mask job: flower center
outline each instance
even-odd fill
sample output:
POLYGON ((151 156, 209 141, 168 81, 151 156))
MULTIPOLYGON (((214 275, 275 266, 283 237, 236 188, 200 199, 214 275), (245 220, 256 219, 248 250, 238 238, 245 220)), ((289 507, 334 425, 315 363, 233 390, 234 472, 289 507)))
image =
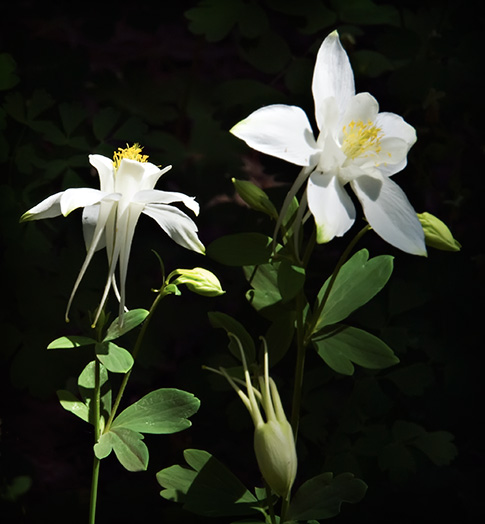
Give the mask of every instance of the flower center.
POLYGON ((122 159, 128 159, 137 161, 142 163, 146 163, 149 155, 142 155, 142 147, 136 143, 129 148, 128 143, 126 148, 118 148, 118 151, 114 153, 113 160, 113 164, 116 171, 119 167, 122 159))
POLYGON ((366 157, 373 153, 378 153, 381 151, 380 140, 382 136, 381 132, 381 128, 376 127, 370 120, 366 124, 362 121, 351 121, 348 125, 344 126, 342 131, 343 135, 342 150, 347 156, 353 159, 360 157, 366 157))

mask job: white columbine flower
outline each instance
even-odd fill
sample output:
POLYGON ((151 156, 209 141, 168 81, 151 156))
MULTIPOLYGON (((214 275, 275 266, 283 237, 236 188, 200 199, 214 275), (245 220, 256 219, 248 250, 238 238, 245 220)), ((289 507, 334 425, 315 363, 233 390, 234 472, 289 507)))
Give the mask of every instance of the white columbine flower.
POLYGON ((66 319, 75 293, 95 252, 106 246, 109 265, 108 275, 104 291, 93 324, 95 325, 112 285, 120 302, 120 320, 125 310, 125 286, 130 250, 137 221, 142 213, 154 219, 159 225, 175 242, 184 247, 203 254, 205 250, 197 235, 197 225, 184 213, 170 204, 177 202, 181 202, 197 215, 200 207, 194 198, 178 192, 169 192, 153 189, 159 178, 172 167, 168 166, 162 169, 147 161, 148 156, 141 154, 142 148, 137 144, 114 153, 114 160, 100 155, 89 155, 90 164, 97 169, 100 180, 100 189, 84 188, 72 188, 52 195, 28 211, 21 217, 21 221, 36 220, 62 215, 66 216, 77 208, 84 208, 82 217, 84 238, 86 243, 87 255, 74 286, 67 306, 66 319), (119 261, 120 289, 119 293, 115 281, 115 271, 119 261))
POLYGON ((389 177, 406 167, 408 151, 416 140, 415 130, 398 115, 385 112, 380 113, 377 101, 368 93, 355 94, 354 78, 348 57, 340 42, 338 34, 335 30, 323 42, 318 52, 312 83, 316 122, 320 132, 315 140, 310 123, 304 111, 299 107, 283 105, 271 105, 257 110, 232 128, 231 132, 256 150, 304 167, 289 194, 292 198, 307 178, 306 196, 309 208, 315 219, 318 243, 329 242, 334 236, 341 236, 353 225, 356 215, 355 208, 344 187, 348 182, 361 203, 367 220, 377 234, 389 243, 408 253, 426 255, 423 230, 414 210, 403 191, 389 177))

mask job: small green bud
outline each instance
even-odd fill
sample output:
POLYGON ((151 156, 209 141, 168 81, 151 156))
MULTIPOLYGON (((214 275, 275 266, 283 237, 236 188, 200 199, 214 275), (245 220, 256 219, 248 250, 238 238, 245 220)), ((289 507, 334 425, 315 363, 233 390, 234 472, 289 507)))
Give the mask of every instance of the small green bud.
POLYGON ((283 413, 283 419, 279 418, 267 421, 255 427, 254 438, 254 448, 256 457, 260 471, 267 483, 274 492, 284 498, 287 498, 295 479, 297 470, 297 458, 293 433, 291 426, 283 413))
POLYGON ((425 212, 417 215, 423 229, 425 236, 425 241, 428 246, 441 250, 448 251, 458 251, 461 249, 461 245, 458 241, 454 239, 452 234, 447 226, 440 219, 429 213, 425 212))
POLYGON ((251 415, 254 425, 254 449, 259 469, 267 484, 275 493, 287 500, 297 473, 297 457, 293 432, 285 414, 277 387, 273 379, 269 375, 269 364, 268 349, 264 338, 264 369, 263 376, 257 376, 259 388, 252 385, 243 348, 239 339, 234 334, 229 334, 239 346, 244 373, 244 381, 232 378, 224 368, 219 368, 219 373, 225 377, 238 394, 251 415), (246 385, 246 393, 238 386, 236 382, 246 385))
POLYGON ((238 180, 232 177, 232 181, 239 196, 253 209, 267 214, 275 220, 278 218, 278 213, 274 205, 264 191, 250 181, 238 180))
POLYGON ((177 269, 172 273, 180 275, 171 283, 177 286, 183 284, 185 284, 189 290, 201 295, 211 297, 221 295, 225 293, 222 289, 220 282, 216 276, 211 271, 198 267, 193 269, 177 269))

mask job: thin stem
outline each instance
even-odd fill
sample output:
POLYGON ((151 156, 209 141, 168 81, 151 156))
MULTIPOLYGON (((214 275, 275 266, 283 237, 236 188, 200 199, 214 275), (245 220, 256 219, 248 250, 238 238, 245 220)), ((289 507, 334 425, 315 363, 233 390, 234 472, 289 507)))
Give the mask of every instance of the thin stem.
MULTIPOLYGON (((100 435, 100 364, 97 358, 95 360, 95 382, 93 404, 94 444, 98 442, 100 435)), ((99 478, 100 460, 94 455, 92 475, 89 514, 89 524, 95 524, 97 497, 99 478)))
POLYGON ((287 513, 290 501, 290 495, 288 492, 288 496, 283 499, 282 502, 280 520, 280 524, 284 524, 284 523, 286 519, 286 513, 287 513))
POLYGON ((89 524, 94 524, 96 515, 97 496, 99 477, 100 464, 100 460, 94 455, 93 465, 91 487, 90 501, 89 518, 89 524))
POLYGON ((312 317, 312 320, 307 330, 304 340, 305 347, 308 345, 313 334, 318 321, 323 311, 339 272, 341 268, 347 260, 349 255, 357 243, 364 234, 372 228, 367 223, 356 235, 348 245, 342 254, 330 278, 330 280, 323 297, 312 317))
MULTIPOLYGON (((153 303, 137 337, 132 354, 133 359, 135 360, 139 352, 146 332, 155 311, 162 298, 169 294, 165 292, 165 284, 164 284, 153 303)), ((109 417, 105 427, 103 433, 107 433, 111 426, 115 417, 132 371, 133 367, 124 375, 109 417)))
POLYGON ((271 492, 271 490, 268 485, 265 481, 265 487, 267 503, 271 522, 271 524, 277 524, 276 522, 276 518, 273 503, 271 492))
POLYGON ((299 425, 299 417, 303 382, 306 351, 306 348, 304 344, 304 333, 303 310, 304 299, 303 292, 300 291, 296 298, 297 320, 296 318, 297 328, 297 354, 294 379, 293 392, 291 419, 291 425, 296 443, 299 425))

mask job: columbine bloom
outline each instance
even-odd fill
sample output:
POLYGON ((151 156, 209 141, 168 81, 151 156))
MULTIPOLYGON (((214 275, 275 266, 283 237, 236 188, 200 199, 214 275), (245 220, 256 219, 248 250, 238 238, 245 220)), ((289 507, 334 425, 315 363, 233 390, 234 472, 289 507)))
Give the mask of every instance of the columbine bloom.
POLYGON ((297 458, 293 433, 291 426, 286 417, 276 385, 269 375, 268 349, 264 342, 264 376, 258 376, 259 389, 252 385, 243 349, 238 338, 232 335, 239 347, 243 364, 246 390, 247 394, 240 389, 235 382, 243 382, 229 376, 224 368, 220 368, 220 373, 224 376, 239 395, 250 414, 254 424, 254 450, 260 471, 270 488, 277 494, 284 498, 288 497, 296 476, 297 466, 297 458), (261 404, 263 410, 259 409, 261 404))
POLYGON ((305 199, 316 223, 318 243, 329 242, 334 236, 341 236, 353 225, 356 215, 355 208, 344 187, 348 182, 360 202, 370 226, 387 242, 406 252, 419 255, 426 255, 423 231, 415 212, 404 193, 389 177, 403 169, 407 162, 407 153, 416 140, 415 130, 398 115, 379 111, 378 102, 368 93, 355 94, 354 78, 348 57, 340 42, 338 34, 335 30, 323 42, 318 52, 312 83, 316 122, 320 132, 316 140, 305 112, 297 106, 272 105, 259 109, 233 127, 230 131, 256 150, 304 167, 289 193, 291 199, 308 178, 305 199))
POLYGON ((179 245, 200 253, 204 253, 204 247, 198 238, 196 225, 185 213, 170 205, 175 202, 181 202, 197 215, 200 207, 194 198, 178 192, 169 192, 153 189, 159 178, 172 167, 168 166, 162 169, 147 161, 148 155, 141 155, 142 148, 136 144, 125 149, 120 148, 114 155, 114 160, 100 155, 89 155, 89 161, 98 172, 100 180, 100 189, 84 188, 74 188, 52 195, 28 211, 21 217, 21 221, 36 220, 62 215, 66 216, 77 208, 84 208, 82 218, 84 238, 86 243, 87 255, 73 288, 67 307, 66 316, 67 321, 70 307, 77 289, 95 252, 106 246, 109 265, 108 275, 104 291, 93 324, 95 325, 112 285, 120 303, 120 321, 122 321, 125 305, 125 286, 130 250, 137 221, 142 213, 154 219, 165 232, 179 245), (120 289, 118 293, 115 278, 115 271, 119 261, 120 289))

